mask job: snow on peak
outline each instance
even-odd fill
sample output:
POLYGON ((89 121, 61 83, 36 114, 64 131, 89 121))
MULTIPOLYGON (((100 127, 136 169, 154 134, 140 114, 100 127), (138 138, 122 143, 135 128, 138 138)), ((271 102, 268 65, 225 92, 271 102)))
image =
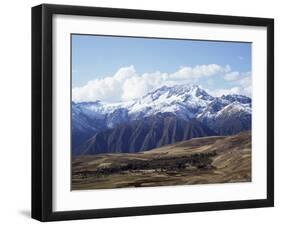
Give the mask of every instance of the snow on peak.
POLYGON ((154 91, 148 93, 140 99, 136 100, 134 104, 128 109, 130 114, 137 118, 140 114, 146 116, 152 115, 154 114, 167 112, 176 114, 186 119, 194 118, 196 114, 209 104, 214 98, 201 88, 197 85, 181 84, 183 85, 168 86, 164 86, 154 90, 154 91))
POLYGON ((216 117, 229 117, 231 115, 238 114, 242 114, 246 113, 247 114, 251 114, 252 111, 250 106, 247 104, 243 104, 237 101, 235 101, 226 106, 222 109, 216 113, 216 117))
POLYGON ((126 102, 114 103, 105 103, 98 101, 92 102, 72 103, 72 111, 74 116, 81 113, 91 118, 105 118, 109 127, 113 127, 115 124, 123 122, 127 120, 132 120, 139 119, 160 113, 171 113, 183 119, 188 120, 194 118, 215 118, 219 115, 224 114, 229 111, 229 114, 236 112, 245 112, 251 114, 251 99, 245 96, 233 94, 231 95, 224 95, 216 98, 210 95, 198 85, 184 84, 171 86, 163 86, 148 93, 141 98, 126 102))
POLYGON ((249 98, 249 97, 237 94, 231 94, 227 95, 222 95, 221 98, 225 100, 231 101, 232 102, 236 101, 244 104, 249 103, 251 103, 251 98, 249 98))
POLYGON ((199 100, 199 99, 207 101, 209 101, 215 99, 211 96, 204 90, 197 85, 181 84, 182 85, 178 85, 167 87, 169 86, 164 86, 155 90, 151 92, 150 92, 141 98, 143 100, 146 102, 150 102, 159 100, 166 101, 172 100, 177 101, 186 102, 194 100, 199 100))

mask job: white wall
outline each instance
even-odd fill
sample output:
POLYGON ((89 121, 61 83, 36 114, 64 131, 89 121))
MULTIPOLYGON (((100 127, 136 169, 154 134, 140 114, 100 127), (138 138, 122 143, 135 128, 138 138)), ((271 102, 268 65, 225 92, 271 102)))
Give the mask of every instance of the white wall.
MULTIPOLYGON (((30 11, 31 6, 42 3, 42 1, 31 0, 1 1, 1 9, 0 61, 0 107, 0 135, 1 139, 0 173, 1 177, 0 194, 0 225, 35 225, 39 223, 29 217, 30 211, 30 158, 31 154, 30 133, 30 113, 31 103, 30 99, 31 91, 30 65, 31 31, 30 20, 31 22, 30 11)), ((76 0, 60 1, 47 1, 47 3, 65 4, 144 9, 217 14, 225 14, 243 16, 268 17, 275 18, 275 58, 276 66, 275 74, 276 94, 275 98, 276 116, 275 124, 276 132, 275 136, 276 142, 275 150, 276 194, 276 208, 270 208, 210 212, 138 217, 134 217, 77 221, 53 223, 63 225, 93 225, 171 225, 175 224, 218 225, 264 225, 280 221, 281 205, 280 189, 281 183, 281 167, 278 160, 280 159, 281 139, 280 121, 281 108, 279 104, 281 96, 281 89, 276 85, 281 83, 280 77, 281 69, 279 62, 281 58, 280 54, 281 50, 281 19, 280 8, 277 0, 257 1, 233 0, 232 1, 218 0, 207 1, 199 0, 185 1, 177 0, 164 1, 148 0, 137 1, 129 0, 76 0)))

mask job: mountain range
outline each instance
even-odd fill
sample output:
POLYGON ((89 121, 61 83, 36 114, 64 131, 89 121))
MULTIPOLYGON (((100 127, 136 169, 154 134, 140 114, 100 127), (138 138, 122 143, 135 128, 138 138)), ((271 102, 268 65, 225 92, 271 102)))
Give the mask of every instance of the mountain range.
POLYGON ((105 103, 100 101, 72 103, 72 151, 73 155, 86 154, 111 153, 131 153, 148 150, 165 145, 197 137, 211 136, 216 135, 230 135, 251 129, 251 98, 239 94, 223 95, 220 97, 215 97, 209 94, 199 86, 195 85, 183 84, 184 85, 164 86, 146 94, 142 97, 131 101, 116 103, 105 103))

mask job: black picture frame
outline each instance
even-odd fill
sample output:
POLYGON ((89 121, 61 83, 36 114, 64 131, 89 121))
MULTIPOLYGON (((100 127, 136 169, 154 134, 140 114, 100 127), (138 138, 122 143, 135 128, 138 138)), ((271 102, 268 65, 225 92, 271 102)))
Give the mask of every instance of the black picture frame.
POLYGON ((171 12, 135 10, 129 9, 107 8, 75 6, 57 5, 43 4, 32 8, 32 218, 42 221, 49 221, 114 217, 157 214, 220 210, 266 207, 274 206, 274 19, 260 18, 231 16, 196 14, 171 12), (188 22, 235 25, 259 26, 267 28, 267 199, 232 201, 188 204, 176 204, 153 206, 84 210, 79 210, 55 212, 52 209, 52 112, 53 108, 52 79, 52 19, 54 14, 75 15, 118 18, 139 19, 188 22))

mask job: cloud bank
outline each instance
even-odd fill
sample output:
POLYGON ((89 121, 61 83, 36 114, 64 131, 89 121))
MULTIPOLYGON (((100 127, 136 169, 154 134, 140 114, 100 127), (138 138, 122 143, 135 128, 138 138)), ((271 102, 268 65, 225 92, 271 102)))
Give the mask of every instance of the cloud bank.
POLYGON ((245 95, 249 97, 253 96, 252 95, 252 87, 251 72, 239 73, 241 72, 234 71, 229 73, 228 73, 223 76, 223 79, 227 81, 232 82, 233 85, 234 86, 228 89, 222 89, 208 90, 210 94, 211 94, 214 96, 220 96, 230 94, 238 94, 245 95))
POLYGON ((168 86, 187 83, 197 84, 201 79, 210 79, 214 76, 222 76, 223 79, 234 82, 238 86, 225 90, 207 90, 212 94, 219 97, 221 94, 238 93, 249 95, 251 91, 251 80, 250 75, 244 76, 238 72, 232 72, 230 66, 222 66, 215 64, 210 64, 208 65, 200 65, 193 67, 182 67, 174 73, 164 73, 158 71, 151 73, 138 74, 134 66, 120 68, 114 75, 105 77, 100 79, 95 79, 90 81, 85 85, 81 87, 76 87, 72 89, 72 97, 75 102, 89 101, 102 100, 100 101, 113 102, 126 101, 141 97, 150 91, 165 85, 168 86))

